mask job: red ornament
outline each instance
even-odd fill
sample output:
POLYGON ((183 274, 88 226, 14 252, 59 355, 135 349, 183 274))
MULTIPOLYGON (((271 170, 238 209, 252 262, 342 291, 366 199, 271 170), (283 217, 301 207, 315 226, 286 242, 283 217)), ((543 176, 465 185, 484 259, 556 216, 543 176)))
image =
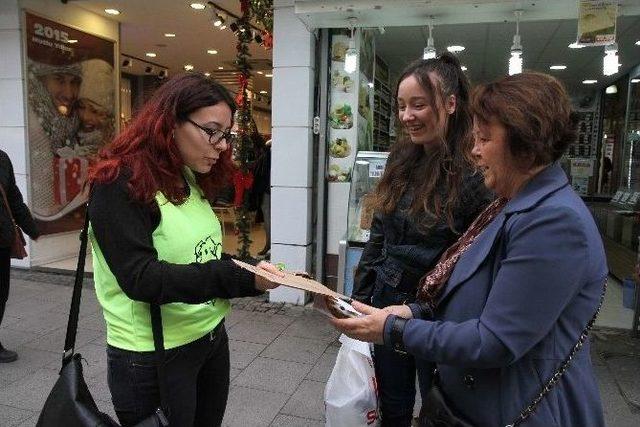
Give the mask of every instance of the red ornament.
POLYGON ((253 174, 250 171, 244 174, 238 169, 236 169, 233 174, 233 180, 235 191, 234 205, 238 207, 242 206, 244 197, 244 192, 249 189, 253 186, 254 178, 253 174))
POLYGON ((242 89, 236 94, 235 101, 238 107, 242 107, 244 106, 244 102, 243 91, 242 89))
POLYGON ((265 49, 269 50, 273 48, 273 37, 272 33, 268 32, 266 30, 262 32, 262 41, 263 39, 262 45, 265 49))

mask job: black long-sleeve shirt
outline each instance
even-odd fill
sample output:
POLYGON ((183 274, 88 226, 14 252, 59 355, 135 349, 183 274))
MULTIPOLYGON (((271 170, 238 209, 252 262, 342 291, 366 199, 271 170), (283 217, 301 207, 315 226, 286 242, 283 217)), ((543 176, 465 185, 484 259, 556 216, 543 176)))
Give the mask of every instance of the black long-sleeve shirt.
POLYGON ((159 260, 157 252, 153 245, 152 234, 160 222, 160 212, 157 206, 148 205, 132 200, 127 184, 130 173, 124 172, 112 183, 94 185, 90 200, 89 213, 93 235, 110 269, 124 293, 133 300, 159 304, 178 302, 195 304, 209 301, 215 298, 229 298, 258 295, 262 292, 255 289, 255 278, 253 274, 239 267, 232 261, 230 256, 224 254, 220 260, 212 260, 202 263, 174 264, 159 260))
POLYGON ((4 200, 0 200, 0 247, 6 248, 11 246, 14 238, 14 229, 10 214, 12 214, 18 226, 28 235, 34 239, 39 237, 39 232, 28 208, 24 202, 22 195, 16 184, 13 167, 9 157, 4 151, 0 150, 0 184, 5 191, 11 212, 8 212, 4 200))

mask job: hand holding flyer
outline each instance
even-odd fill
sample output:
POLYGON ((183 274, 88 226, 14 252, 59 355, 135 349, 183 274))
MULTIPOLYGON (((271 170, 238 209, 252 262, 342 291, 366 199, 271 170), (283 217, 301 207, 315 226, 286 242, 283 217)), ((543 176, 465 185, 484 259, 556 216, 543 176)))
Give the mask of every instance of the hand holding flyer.
POLYGON ((330 317, 339 318, 347 318, 358 317, 362 315, 349 304, 350 298, 335 292, 315 280, 298 275, 283 271, 281 276, 276 275, 267 271, 235 259, 233 261, 239 266, 254 273, 256 275, 264 278, 272 282, 285 286, 310 292, 314 294, 314 307, 330 317))

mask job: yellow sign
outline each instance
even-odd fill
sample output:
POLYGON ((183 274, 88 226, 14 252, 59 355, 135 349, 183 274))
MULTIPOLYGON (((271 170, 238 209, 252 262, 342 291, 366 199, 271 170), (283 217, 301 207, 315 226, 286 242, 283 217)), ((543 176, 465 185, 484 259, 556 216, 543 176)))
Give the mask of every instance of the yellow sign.
POLYGON ((577 43, 581 45, 607 45, 615 42, 616 36, 616 24, 618 8, 618 4, 617 0, 579 0, 578 32, 577 43))

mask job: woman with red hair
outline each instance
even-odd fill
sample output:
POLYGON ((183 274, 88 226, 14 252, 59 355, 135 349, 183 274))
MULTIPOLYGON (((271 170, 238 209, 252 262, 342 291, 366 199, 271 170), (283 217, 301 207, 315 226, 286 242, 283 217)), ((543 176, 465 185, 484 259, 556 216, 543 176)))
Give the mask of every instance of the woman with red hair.
MULTIPOLYGON (((238 267, 222 250, 221 226, 209 204, 228 179, 231 171, 230 132, 235 104, 225 88, 202 75, 196 73, 175 77, 160 87, 126 130, 100 152, 98 162, 89 174, 92 190, 89 206, 90 226, 96 295, 102 307, 107 326, 108 381, 116 414, 123 426, 134 425, 153 413, 160 405, 160 399, 149 307, 150 303, 161 305, 165 355, 164 369, 167 388, 172 391, 168 397, 169 422, 171 426, 221 425, 229 389, 229 347, 223 319, 230 309, 229 298, 256 295, 276 285, 238 267)), ((273 265, 263 262, 257 266, 274 273, 279 273, 273 265)))

